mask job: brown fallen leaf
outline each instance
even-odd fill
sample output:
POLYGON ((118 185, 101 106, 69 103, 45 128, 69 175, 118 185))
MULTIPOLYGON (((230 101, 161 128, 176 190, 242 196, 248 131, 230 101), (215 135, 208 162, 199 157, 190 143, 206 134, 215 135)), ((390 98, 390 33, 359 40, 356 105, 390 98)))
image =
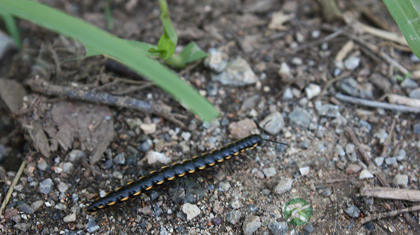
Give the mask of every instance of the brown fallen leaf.
POLYGON ((23 98, 26 94, 25 88, 19 83, 17 81, 9 79, 1 78, 0 79, 0 97, 6 105, 9 110, 13 113, 15 113, 23 102, 23 98))
POLYGON ((107 148, 114 136, 112 114, 107 106, 102 106, 80 102, 73 102, 64 101, 53 104, 50 113, 52 118, 51 122, 46 124, 45 131, 49 134, 52 139, 57 141, 64 150, 72 149, 73 143, 76 139, 80 141, 83 149, 89 150, 92 154, 90 158, 90 162, 92 165, 99 161, 103 153, 107 148))

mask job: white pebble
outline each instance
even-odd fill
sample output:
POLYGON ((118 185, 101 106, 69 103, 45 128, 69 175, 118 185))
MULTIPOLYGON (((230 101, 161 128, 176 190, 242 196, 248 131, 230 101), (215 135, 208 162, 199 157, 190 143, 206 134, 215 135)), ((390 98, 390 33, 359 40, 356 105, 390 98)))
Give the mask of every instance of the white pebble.
POLYGON ((195 205, 189 203, 185 203, 182 207, 182 211, 187 215, 187 220, 190 220, 196 217, 197 216, 201 213, 200 209, 195 205))

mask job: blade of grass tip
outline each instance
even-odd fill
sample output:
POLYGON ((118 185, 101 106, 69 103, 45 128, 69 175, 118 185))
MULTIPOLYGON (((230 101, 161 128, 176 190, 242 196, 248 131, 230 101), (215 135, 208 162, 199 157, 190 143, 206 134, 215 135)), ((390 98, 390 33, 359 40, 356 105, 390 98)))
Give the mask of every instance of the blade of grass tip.
POLYGON ((106 1, 105 10, 105 17, 107 22, 108 30, 112 31, 114 27, 114 20, 112 14, 111 8, 112 0, 108 0, 106 1))
POLYGON ((161 9, 160 19, 162 23, 163 29, 163 34, 160 39, 158 43, 158 50, 160 54, 160 57, 164 60, 170 57, 175 51, 177 43, 178 38, 175 30, 171 22, 169 15, 167 2, 165 0, 161 0, 159 1, 161 9))
POLYGON ((184 68, 186 65, 188 63, 205 58, 208 55, 203 51, 201 50, 195 42, 191 42, 186 46, 185 46, 181 52, 178 55, 174 54, 172 56, 165 60, 165 63, 174 68, 179 69, 184 68))
POLYGON ((420 3, 416 0, 417 1, 407 0, 384 0, 385 3, 389 11, 398 25, 402 32, 410 47, 416 55, 416 56, 420 58, 420 24, 419 7, 420 3))
POLYGON ((14 18, 11 14, 3 13, 2 12, 0 8, 0 14, 2 17, 4 21, 7 30, 14 40, 15 44, 18 48, 21 48, 21 44, 20 35, 16 22, 14 18))
POLYGON ((130 68, 137 73, 149 79, 173 97, 185 107, 195 113, 204 121, 209 121, 219 115, 218 111, 192 87, 178 77, 175 73, 156 61, 145 56, 139 53, 137 49, 124 41, 92 25, 88 24, 81 20, 49 7, 41 4, 34 1, 22 0, 17 1, 13 0, 0 0, 0 7, 1 11, 33 22, 61 34, 75 39, 91 47, 93 51, 106 55, 119 61, 130 68))

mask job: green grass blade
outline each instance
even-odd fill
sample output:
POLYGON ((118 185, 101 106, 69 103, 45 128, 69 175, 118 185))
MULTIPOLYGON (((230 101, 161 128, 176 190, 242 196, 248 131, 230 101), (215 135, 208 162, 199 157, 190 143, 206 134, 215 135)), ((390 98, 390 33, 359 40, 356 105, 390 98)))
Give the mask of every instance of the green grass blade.
POLYGON ((397 23, 409 45, 418 58, 420 58, 420 0, 384 0, 387 7, 394 19, 397 23))
POLYGON ((160 53, 160 57, 164 60, 169 58, 170 56, 174 54, 177 43, 178 38, 174 28, 171 22, 169 15, 167 3, 165 0, 161 0, 159 1, 161 9, 160 19, 162 23, 163 27, 163 34, 159 40, 157 50, 156 50, 152 48, 151 47, 150 52, 158 52, 160 53))
POLYGON ((96 53, 100 53, 116 59, 130 68, 134 71, 150 80, 167 92, 185 107, 195 113, 203 120, 208 121, 218 116, 218 112, 211 104, 189 85, 180 79, 174 72, 163 66, 158 62, 138 52, 138 49, 134 47, 129 43, 110 34, 77 18, 73 17, 62 12, 38 3, 34 1, 22 0, 0 0, 0 8, 2 12, 31 21, 44 27, 77 40, 88 46, 96 53))
POLYGON ((112 0, 106 0, 105 11, 105 18, 107 22, 107 24, 108 30, 112 31, 114 27, 114 20, 112 14, 111 8, 112 0))
POLYGON ((205 58, 208 55, 203 51, 201 50, 195 42, 191 42, 186 46, 185 46, 183 50, 177 55, 173 55, 166 60, 165 59, 165 63, 174 68, 180 69, 185 67, 187 63, 188 63, 205 58))
POLYGON ((21 46, 20 36, 18 28, 16 23, 15 20, 12 15, 2 11, 0 7, 0 14, 2 17, 4 21, 6 27, 9 33, 13 38, 17 47, 20 48, 21 46))

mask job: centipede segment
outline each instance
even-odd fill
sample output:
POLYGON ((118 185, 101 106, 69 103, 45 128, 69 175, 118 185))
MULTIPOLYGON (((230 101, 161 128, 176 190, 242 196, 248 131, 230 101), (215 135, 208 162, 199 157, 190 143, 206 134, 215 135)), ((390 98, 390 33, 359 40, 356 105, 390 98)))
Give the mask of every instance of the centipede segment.
POLYGON ((251 135, 247 137, 230 144, 217 150, 212 151, 199 156, 195 156, 190 160, 185 160, 179 163, 175 163, 172 165, 163 167, 159 170, 150 172, 148 176, 141 176, 138 181, 130 182, 126 185, 118 188, 114 191, 106 195, 106 196, 95 201, 86 209, 89 213, 103 208, 108 207, 127 200, 131 197, 137 196, 146 191, 150 190, 155 186, 163 184, 166 181, 171 181, 177 178, 180 178, 188 174, 192 174, 199 170, 203 170, 207 167, 210 167, 229 159, 240 154, 247 150, 253 149, 259 145, 262 141, 261 135, 251 135))

